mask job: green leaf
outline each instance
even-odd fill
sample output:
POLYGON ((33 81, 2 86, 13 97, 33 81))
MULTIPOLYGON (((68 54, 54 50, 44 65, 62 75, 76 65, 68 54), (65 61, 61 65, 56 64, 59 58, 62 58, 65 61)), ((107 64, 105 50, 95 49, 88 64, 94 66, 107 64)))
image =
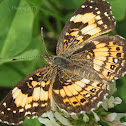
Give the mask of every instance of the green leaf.
POLYGON ((117 111, 118 110, 120 112, 125 112, 126 110, 126 106, 125 108, 126 102, 126 89, 125 91, 126 87, 126 77, 125 76, 121 78, 122 79, 117 80, 117 85, 116 83, 117 87, 117 92, 115 94, 116 97, 120 97, 122 101, 123 102, 119 105, 118 105, 115 107, 117 111))
POLYGON ((71 1, 65 0, 58 0, 60 3, 63 9, 64 8, 68 10, 73 10, 71 9, 75 10, 74 9, 76 10, 84 1, 85 0, 78 0, 80 1, 74 0, 69 0, 71 1))
POLYGON ((33 119, 28 119, 26 118, 23 124, 26 126, 41 126, 42 125, 38 120, 37 118, 33 119))
POLYGON ((1 45, 2 45, 0 56, 3 58, 4 57, 9 58, 7 57, 15 56, 22 52, 29 44, 32 36, 32 28, 34 16, 32 10, 27 2, 24 1, 26 0, 20 0, 20 1, 18 4, 16 0, 15 2, 12 0, 5 0, 0 6, 0 14, 3 15, 4 15, 4 19, 2 20, 2 24, 0 24, 0 31, 1 29, 1 32, 4 25, 7 29, 5 35, 5 31, 4 30, 4 35, 2 39, 3 40, 1 45), (7 22, 8 27, 5 26, 7 22), (6 7, 7 9, 7 10, 5 9, 6 7), (11 20, 10 18, 11 16, 11 20))
POLYGON ((112 7, 113 14, 118 22, 119 21, 120 21, 124 19, 126 15, 126 0, 109 0, 110 3, 112 7))
POLYGON ((12 87, 20 81, 18 80, 21 80, 22 79, 21 74, 19 71, 14 69, 14 65, 18 65, 18 63, 11 65, 13 64, 6 63, 8 64, 4 64, 0 66, 0 80, 1 78, 0 86, 7 87, 12 87))
POLYGON ((0 19, 0 51, 3 47, 3 45, 8 33, 9 29, 11 26, 11 24, 13 20, 14 16, 16 12, 16 9, 12 9, 12 7, 14 7, 15 5, 15 7, 19 5, 19 1, 15 1, 11 0, 7 1, 9 0, 2 0, 2 2, 0 4, 0 16, 1 14, 0 19))
POLYGON ((126 27, 125 29, 126 23, 126 19, 122 21, 117 23, 116 30, 117 28, 117 33, 123 37, 125 37, 126 39, 126 27))

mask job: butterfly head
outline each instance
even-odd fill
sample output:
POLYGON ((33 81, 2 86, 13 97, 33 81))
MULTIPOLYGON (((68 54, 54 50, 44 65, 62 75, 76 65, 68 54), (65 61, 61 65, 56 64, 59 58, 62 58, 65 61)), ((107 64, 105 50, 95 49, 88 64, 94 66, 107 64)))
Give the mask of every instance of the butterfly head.
POLYGON ((52 64, 53 60, 53 57, 55 56, 44 55, 44 59, 50 64, 52 65, 53 63, 52 64))

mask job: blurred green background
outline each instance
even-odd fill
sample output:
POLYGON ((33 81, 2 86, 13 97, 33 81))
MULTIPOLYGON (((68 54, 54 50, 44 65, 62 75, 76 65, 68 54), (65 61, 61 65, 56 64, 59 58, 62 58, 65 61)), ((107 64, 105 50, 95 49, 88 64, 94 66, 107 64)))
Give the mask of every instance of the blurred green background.
MULTIPOLYGON (((8 92, 24 77, 38 68, 43 66, 47 64, 45 60, 41 57, 42 58, 30 58, 14 61, 9 60, 15 58, 21 58, 41 55, 45 53, 44 46, 41 37, 40 28, 43 27, 43 33, 46 46, 49 54, 55 54, 55 50, 57 41, 61 31, 62 31, 63 27, 72 14, 80 5, 84 0, 0 0, 0 95, 1 101, 5 97, 8 92)), ((126 38, 126 0, 106 0, 111 3, 112 7, 113 14, 117 21, 117 26, 113 31, 109 33, 111 35, 118 34, 126 38)), ((123 101, 121 105, 116 106, 116 108, 111 111, 120 112, 126 112, 126 77, 122 77, 124 78, 117 80, 117 85, 118 91, 114 95, 120 97, 123 101)), ((32 120, 27 120, 21 125, 26 126, 39 126, 41 125, 36 119, 32 120)), ((0 123, 0 126, 6 126, 6 124, 0 123)))

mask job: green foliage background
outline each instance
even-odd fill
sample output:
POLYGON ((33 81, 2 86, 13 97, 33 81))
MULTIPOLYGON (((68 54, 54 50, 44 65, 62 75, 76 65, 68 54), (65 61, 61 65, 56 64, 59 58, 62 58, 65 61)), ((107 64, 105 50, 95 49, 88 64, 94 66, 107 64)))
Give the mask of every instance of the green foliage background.
MULTIPOLYGON (((43 66, 43 65, 47 64, 43 58, 30 58, 14 61, 9 60, 15 58, 23 58, 25 57, 41 55, 45 53, 45 50, 41 39, 40 28, 43 27, 44 29, 44 38, 49 54, 55 54, 55 50, 57 41, 61 31, 63 27, 72 14, 84 0, 0 0, 0 91, 2 91, 1 96, 1 100, 5 96, 6 92, 16 85, 21 79, 38 68, 43 66)), ((117 21, 117 27, 110 33, 111 35, 118 34, 126 38, 126 0, 106 0, 111 3, 112 7, 113 14, 117 21)), ((122 104, 117 106, 113 111, 120 112, 126 112, 126 79, 124 76, 121 80, 117 80, 117 84, 118 90, 115 94, 115 96, 119 96, 123 100, 122 104)), ((41 124, 35 119, 33 120, 27 120, 21 125, 26 126, 40 126, 41 124)), ((6 124, 0 124, 1 126, 6 124)))

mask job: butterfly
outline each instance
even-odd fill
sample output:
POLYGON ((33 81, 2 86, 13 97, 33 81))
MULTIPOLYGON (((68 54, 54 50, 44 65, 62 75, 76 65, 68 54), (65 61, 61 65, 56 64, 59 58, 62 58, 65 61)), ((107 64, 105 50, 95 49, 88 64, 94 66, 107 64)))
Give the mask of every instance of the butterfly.
POLYGON ((41 68, 28 75, 22 80, 14 87, 3 101, 0 106, 0 121, 1 121, 10 125, 17 125, 23 122, 26 117, 30 118, 39 117, 44 113, 50 110, 52 106, 52 98, 58 107, 70 114, 78 114, 84 112, 90 112, 94 109, 98 108, 98 106, 105 98, 109 92, 108 85, 107 83, 112 81, 123 76, 126 70, 126 40, 118 35, 114 36, 100 35, 106 33, 110 31, 115 27, 116 23, 115 19, 112 14, 111 7, 109 3, 103 0, 86 0, 74 13, 65 26, 59 38, 56 49, 56 56, 43 56, 47 61, 50 64, 41 68))

